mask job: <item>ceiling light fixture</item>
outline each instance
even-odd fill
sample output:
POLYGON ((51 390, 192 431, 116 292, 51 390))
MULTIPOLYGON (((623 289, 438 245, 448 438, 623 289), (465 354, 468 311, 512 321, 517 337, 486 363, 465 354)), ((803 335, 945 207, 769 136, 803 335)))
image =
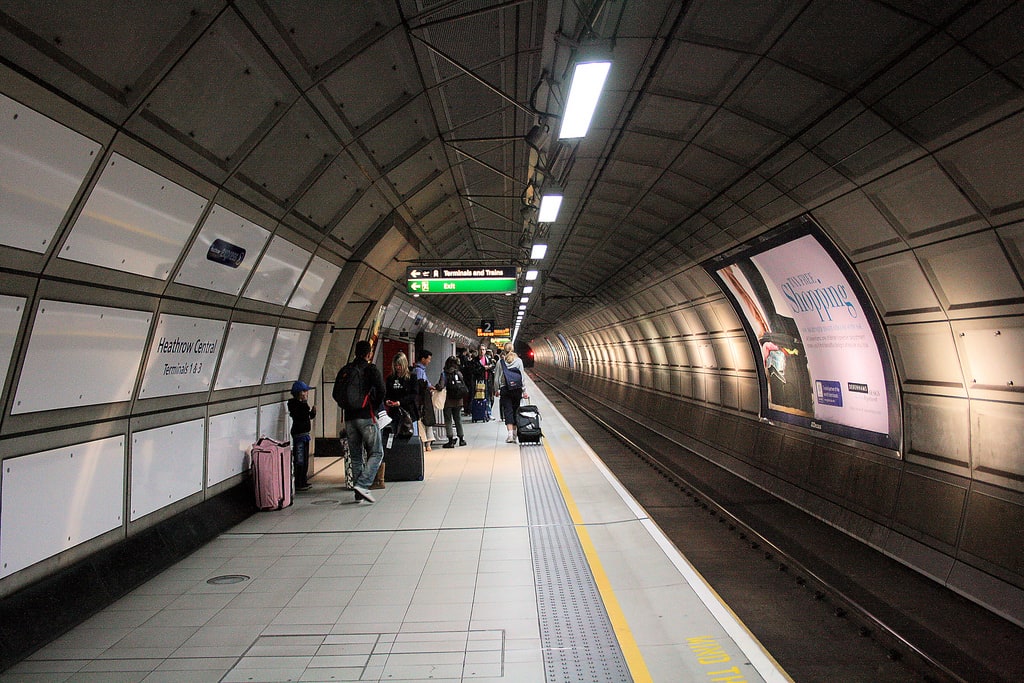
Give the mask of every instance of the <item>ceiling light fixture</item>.
POLYGON ((540 272, 536 270, 528 270, 525 275, 525 280, 530 281, 536 280, 540 272))
POLYGON ((583 138, 588 130, 599 98, 612 63, 606 60, 577 63, 574 68, 568 99, 562 118, 559 139, 576 138, 583 138))
POLYGON ((533 286, 527 286, 523 288, 523 294, 531 294, 534 290, 533 286))
POLYGON ((530 298, 525 296, 520 298, 520 303, 524 304, 528 303, 529 299, 530 298))
POLYGON ((539 260, 543 259, 546 254, 547 248, 547 244, 533 244, 530 257, 533 260, 539 260))
POLYGON ((538 223, 547 223, 554 222, 557 218, 563 198, 561 191, 557 190, 549 190, 543 194, 537 218, 538 223))

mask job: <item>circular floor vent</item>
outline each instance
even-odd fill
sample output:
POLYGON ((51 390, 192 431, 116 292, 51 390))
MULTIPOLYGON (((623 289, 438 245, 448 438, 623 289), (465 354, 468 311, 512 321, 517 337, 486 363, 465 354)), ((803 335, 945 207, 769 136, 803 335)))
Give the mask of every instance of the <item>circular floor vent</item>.
POLYGON ((222 575, 207 580, 207 584, 218 585, 227 585, 240 583, 249 580, 251 577, 244 575, 222 575))

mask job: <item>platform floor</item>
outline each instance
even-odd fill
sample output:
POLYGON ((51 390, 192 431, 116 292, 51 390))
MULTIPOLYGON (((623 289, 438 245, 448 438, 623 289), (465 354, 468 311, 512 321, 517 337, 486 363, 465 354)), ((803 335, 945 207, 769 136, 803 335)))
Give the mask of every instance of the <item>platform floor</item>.
POLYGON ((530 402, 540 406, 545 437, 541 445, 506 444, 504 426, 497 421, 465 425, 468 446, 427 452, 423 482, 393 482, 375 493, 377 503, 357 503, 345 484, 341 464, 319 462, 311 491, 297 494, 295 505, 282 511, 257 513, 78 627, 0 675, 0 682, 17 681, 463 681, 486 682, 630 681, 790 681, 786 675, 663 535, 535 386, 529 383, 530 402))

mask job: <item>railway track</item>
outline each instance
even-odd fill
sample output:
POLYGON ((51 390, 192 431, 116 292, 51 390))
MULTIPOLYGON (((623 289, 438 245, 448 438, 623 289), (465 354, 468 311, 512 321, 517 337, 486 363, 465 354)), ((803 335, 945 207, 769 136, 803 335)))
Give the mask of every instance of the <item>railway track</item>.
POLYGON ((796 681, 862 682, 915 681, 934 683, 995 683, 1024 680, 1022 630, 729 472, 596 395, 581 396, 578 391, 532 371, 551 400, 691 562, 796 681), (907 595, 910 604, 901 606, 898 595, 907 595))

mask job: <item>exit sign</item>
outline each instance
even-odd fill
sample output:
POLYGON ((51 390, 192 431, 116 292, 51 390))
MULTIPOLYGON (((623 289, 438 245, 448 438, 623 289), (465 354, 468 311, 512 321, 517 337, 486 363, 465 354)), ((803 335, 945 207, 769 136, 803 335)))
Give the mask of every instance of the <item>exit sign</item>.
POLYGON ((513 266, 483 267, 473 266, 469 267, 407 267, 407 294, 462 294, 466 293, 485 294, 503 294, 517 292, 517 268, 513 266))
POLYGON ((409 280, 407 284, 407 293, 420 294, 500 293, 517 292, 517 280, 513 278, 479 278, 477 279, 439 279, 409 280))

